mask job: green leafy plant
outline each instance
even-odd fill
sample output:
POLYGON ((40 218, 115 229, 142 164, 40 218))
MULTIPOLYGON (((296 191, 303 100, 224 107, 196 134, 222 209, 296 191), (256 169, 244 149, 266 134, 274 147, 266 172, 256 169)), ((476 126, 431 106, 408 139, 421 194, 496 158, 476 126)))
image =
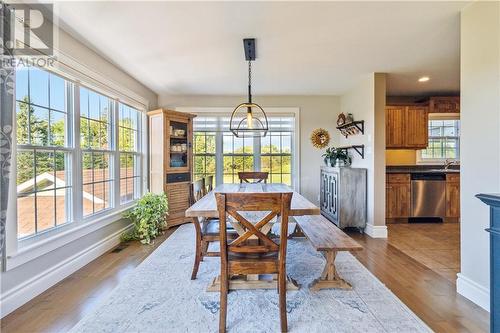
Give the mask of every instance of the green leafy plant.
POLYGON ((346 149, 332 147, 328 147, 323 155, 325 164, 334 167, 337 163, 337 161, 342 161, 345 166, 347 166, 351 164, 352 160, 350 156, 348 154, 346 149))
POLYGON ((144 244, 150 244, 152 240, 162 233, 162 229, 166 226, 166 216, 168 213, 168 202, 167 197, 164 193, 160 194, 147 193, 138 201, 136 206, 124 216, 133 222, 133 229, 130 231, 123 234, 122 241, 137 240, 144 244))

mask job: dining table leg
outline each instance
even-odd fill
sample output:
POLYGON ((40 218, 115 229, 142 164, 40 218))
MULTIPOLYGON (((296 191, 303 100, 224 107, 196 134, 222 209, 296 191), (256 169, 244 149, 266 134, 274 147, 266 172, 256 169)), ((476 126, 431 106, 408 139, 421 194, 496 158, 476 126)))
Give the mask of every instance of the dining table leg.
POLYGON ((197 217, 193 217, 192 220, 195 228, 196 234, 195 254, 195 258, 192 271, 191 280, 197 279, 196 278, 201 259, 202 255, 201 232, 201 227, 199 221, 197 217))

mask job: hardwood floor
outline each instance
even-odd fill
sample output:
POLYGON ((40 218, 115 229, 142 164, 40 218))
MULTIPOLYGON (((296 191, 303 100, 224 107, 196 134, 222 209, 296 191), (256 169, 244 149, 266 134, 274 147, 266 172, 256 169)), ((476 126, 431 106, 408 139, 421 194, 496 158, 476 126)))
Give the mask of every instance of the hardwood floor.
POLYGON ((364 246, 364 250, 354 254, 362 264, 366 267, 431 328, 436 332, 468 332, 472 333, 489 332, 489 314, 484 310, 457 293, 455 283, 451 273, 458 271, 457 266, 458 247, 453 246, 460 234, 457 225, 439 224, 408 224, 404 225, 389 225, 389 239, 374 239, 356 232, 348 233, 364 246), (447 269, 451 271, 442 271, 447 269))
POLYGON ((459 223, 418 224, 418 225, 405 223, 407 224, 398 224, 388 225, 389 234, 388 243, 410 257, 434 271, 450 281, 451 283, 456 284, 457 273, 460 272, 460 227, 459 223))
MULTIPOLYGON (((489 319, 488 313, 456 293, 453 274, 459 269, 457 265, 459 232, 456 225, 389 225, 389 239, 374 239, 356 232, 348 233, 364 246, 364 250, 354 253, 356 257, 412 310, 436 332, 488 332, 489 319)), ((125 248, 118 252, 111 251, 84 267, 3 319, 1 325, 1 332, 65 332, 75 325, 81 318, 94 309, 101 300, 105 299, 117 284, 168 237, 176 229, 171 229, 151 246, 142 246, 137 243, 131 243, 125 248)))

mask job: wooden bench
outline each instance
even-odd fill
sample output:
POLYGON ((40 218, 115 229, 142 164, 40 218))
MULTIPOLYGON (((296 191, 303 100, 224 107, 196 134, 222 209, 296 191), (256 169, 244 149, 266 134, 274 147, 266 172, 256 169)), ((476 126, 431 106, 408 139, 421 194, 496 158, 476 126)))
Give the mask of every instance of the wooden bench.
POLYGON ((321 215, 308 215, 306 216, 295 216, 294 218, 300 228, 316 250, 322 252, 326 260, 326 264, 323 272, 320 278, 315 280, 310 287, 311 290, 317 290, 331 288, 352 289, 351 285, 340 277, 337 273, 334 262, 338 251, 357 251, 362 250, 362 246, 338 228, 331 222, 321 215))

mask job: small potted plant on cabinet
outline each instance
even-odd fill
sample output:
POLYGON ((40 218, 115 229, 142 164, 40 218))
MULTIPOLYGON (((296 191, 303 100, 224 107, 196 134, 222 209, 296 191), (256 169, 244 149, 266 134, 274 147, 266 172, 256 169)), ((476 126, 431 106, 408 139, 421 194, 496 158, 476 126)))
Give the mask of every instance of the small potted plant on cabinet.
POLYGON ((328 147, 323 155, 325 164, 332 167, 339 166, 339 167, 344 166, 350 166, 352 162, 352 160, 348 153, 346 149, 332 147, 328 147))

